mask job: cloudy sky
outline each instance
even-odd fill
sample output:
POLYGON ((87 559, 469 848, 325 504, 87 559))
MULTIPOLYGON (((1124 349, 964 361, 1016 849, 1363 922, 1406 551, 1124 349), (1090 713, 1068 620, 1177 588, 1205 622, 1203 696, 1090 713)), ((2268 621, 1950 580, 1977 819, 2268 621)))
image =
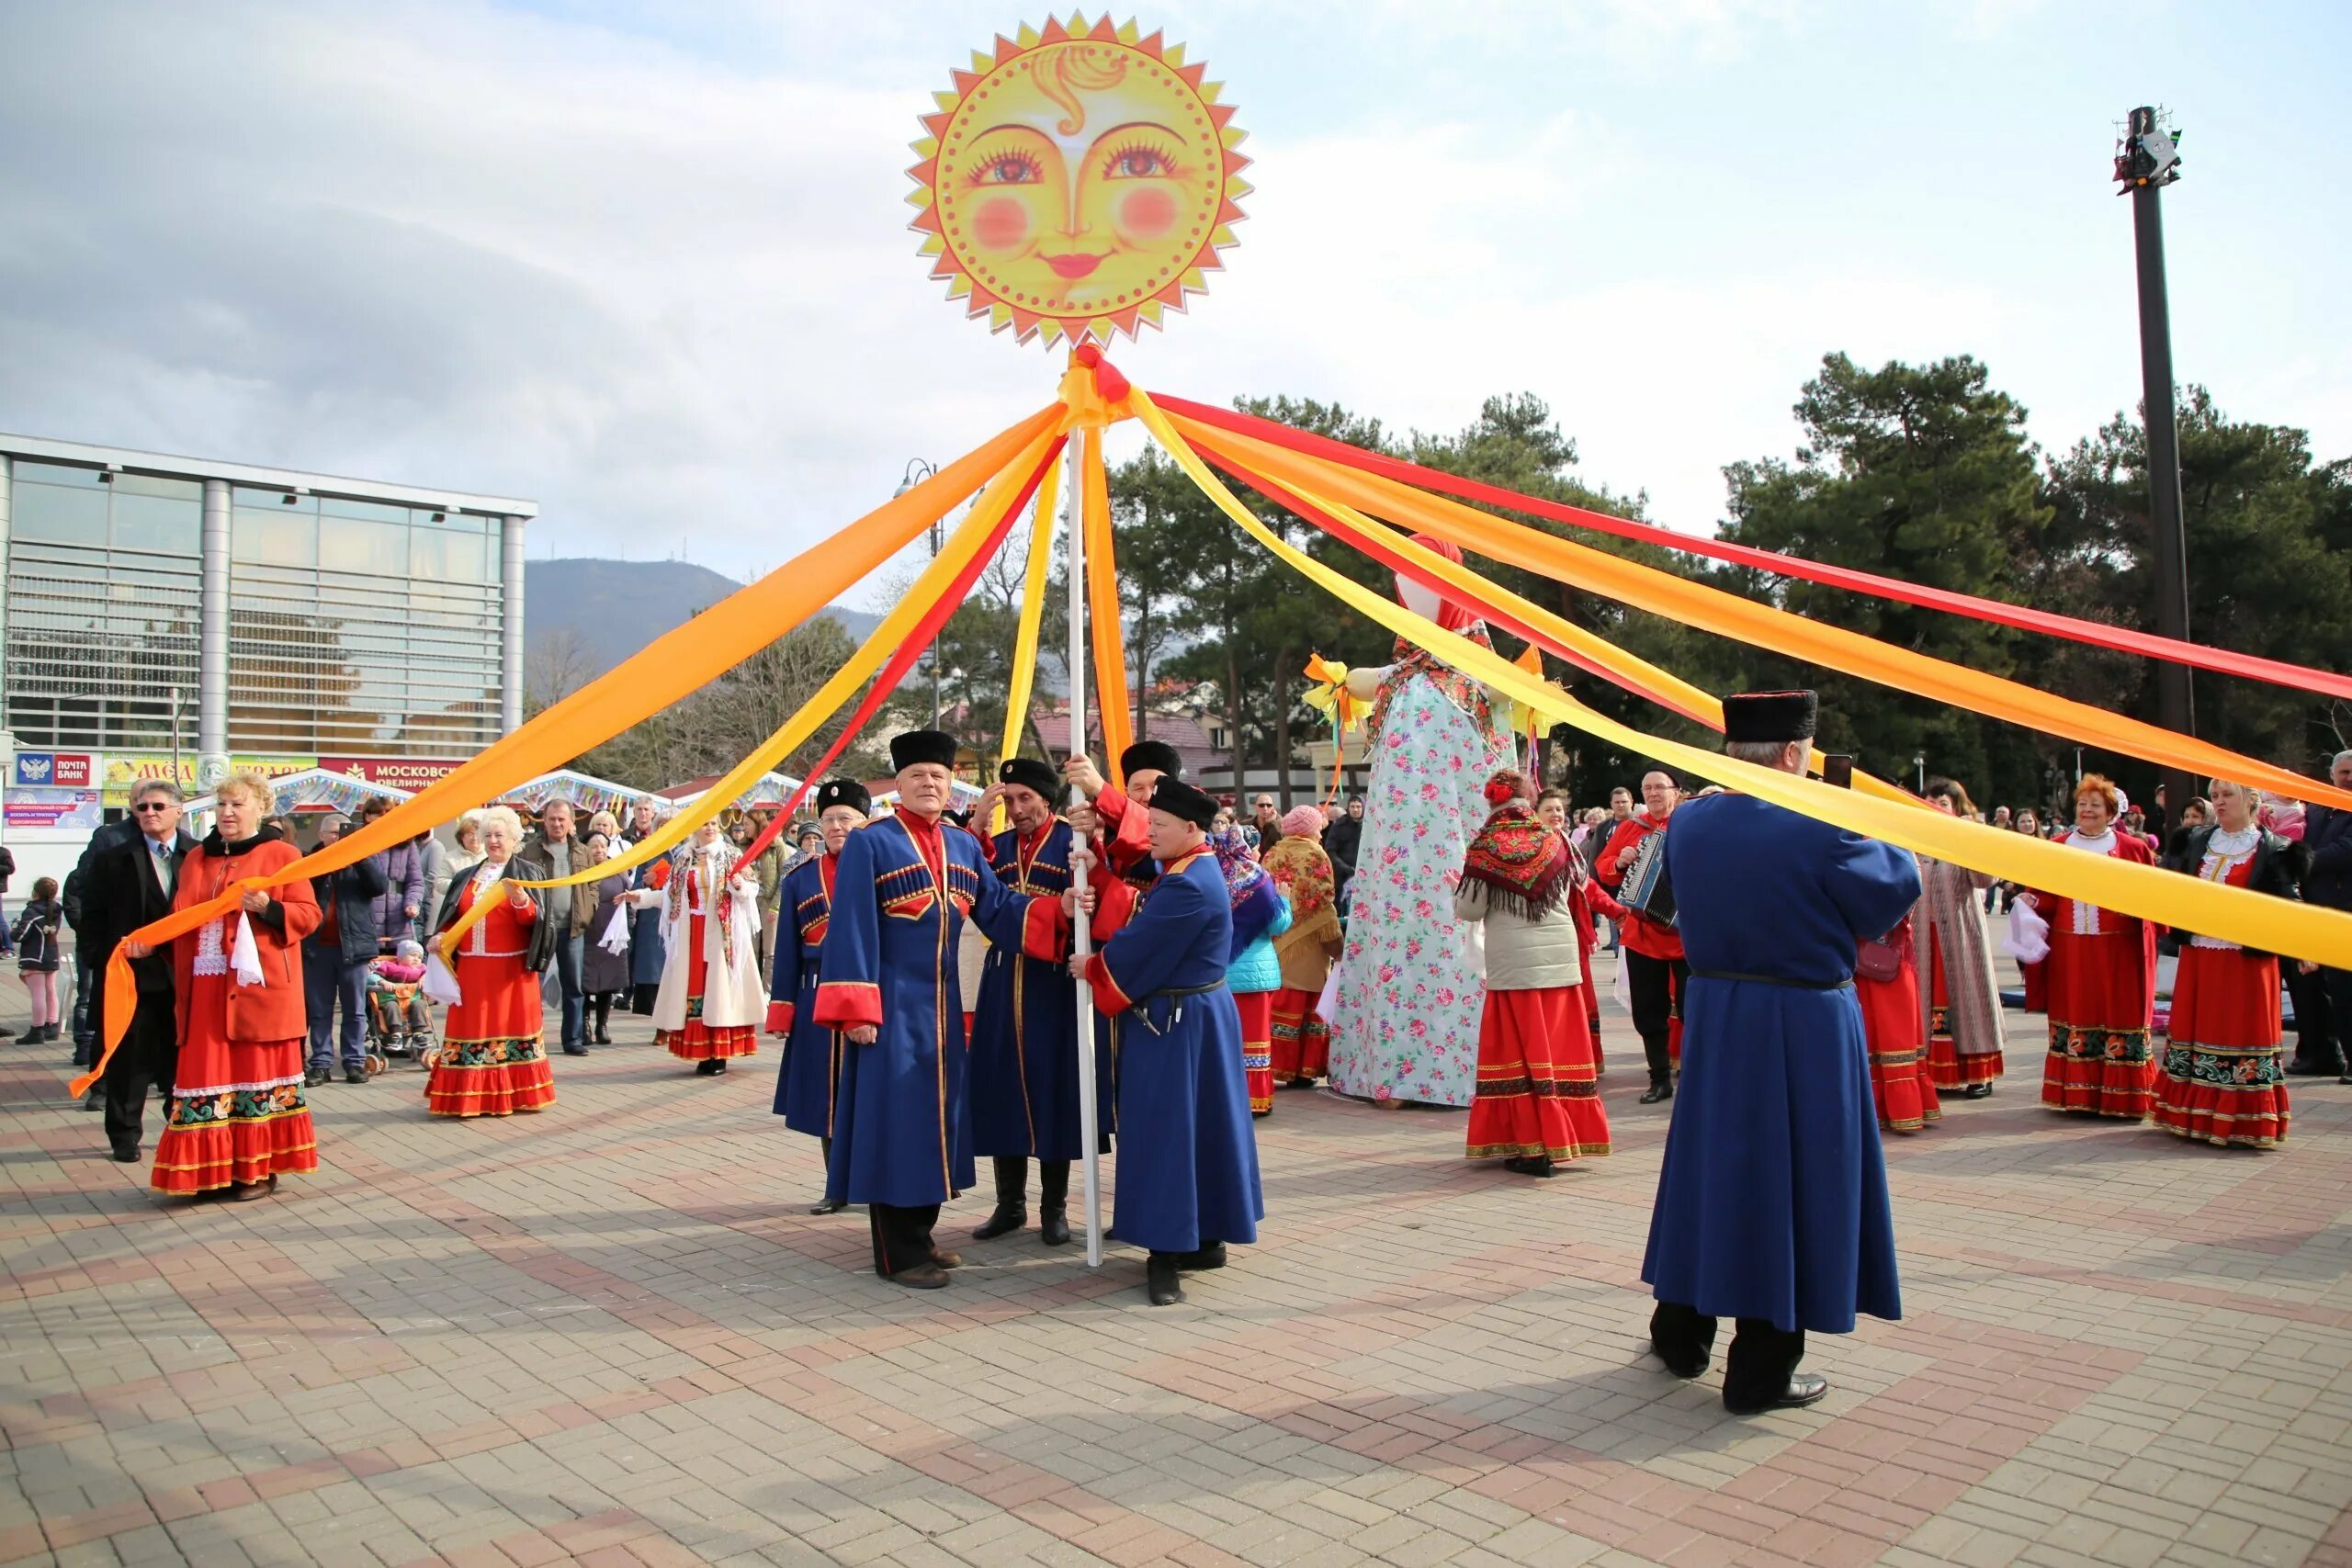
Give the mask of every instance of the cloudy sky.
MULTIPOLYGON (((905 146, 951 65, 1039 11, 953 0, 823 6, 748 0, 303 0, 0 2, 0 429, 531 497, 543 505, 531 552, 684 558, 740 575, 774 565, 887 497, 910 457, 946 460, 1050 397, 1055 361, 963 319, 912 253, 905 146)), ((1580 444, 1583 473, 1682 529, 1712 529, 1723 514, 1722 464, 1793 447, 1790 403, 1826 350, 1871 362, 1973 352, 2030 409, 2037 439, 2063 447, 2138 397, 2130 213, 2107 179, 2116 122, 2134 102, 2163 102, 2185 129, 2186 178, 2166 198, 2177 365, 2237 415, 2306 426, 2323 456, 2352 456, 2352 140, 2339 66, 2352 55, 2352 6, 1929 0, 1908 6, 1765 0, 1364 0, 1250 5, 1174 0, 1143 15, 1225 80, 1257 162, 1239 247, 1204 300, 1115 355, 1143 384, 1209 400, 1277 391, 1337 400, 1400 425, 1453 430, 1492 391, 1535 390, 1580 444)))

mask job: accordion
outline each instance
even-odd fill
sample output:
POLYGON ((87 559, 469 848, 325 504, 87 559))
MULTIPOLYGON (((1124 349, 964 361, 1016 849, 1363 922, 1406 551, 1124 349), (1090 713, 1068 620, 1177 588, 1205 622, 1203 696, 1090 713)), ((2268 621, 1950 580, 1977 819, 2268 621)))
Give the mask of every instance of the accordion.
POLYGON ((1627 859, 1616 897, 1630 911, 1670 930, 1676 923, 1676 907, 1672 886, 1666 871, 1665 834, 1661 830, 1645 833, 1627 859))

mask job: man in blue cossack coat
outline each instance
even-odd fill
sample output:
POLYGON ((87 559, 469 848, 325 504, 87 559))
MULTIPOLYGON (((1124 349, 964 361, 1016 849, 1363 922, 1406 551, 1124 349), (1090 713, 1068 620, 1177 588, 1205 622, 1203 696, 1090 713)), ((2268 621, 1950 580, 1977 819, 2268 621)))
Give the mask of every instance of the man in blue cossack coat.
MULTIPOLYGON (((1859 942, 1889 933, 1919 897, 1921 882, 1913 854, 1740 794, 1684 802, 1666 842, 1667 868, 1692 981, 1684 1005, 1681 1071, 1642 1274, 1657 1297, 1650 1330, 1655 1351, 1675 1374, 1692 1379, 1705 1372, 1719 1316, 1738 1320, 1724 1371, 1724 1404, 1737 1415, 1812 1404, 1827 1392, 1825 1378, 1797 1371, 1807 1331, 1850 1333, 1858 1312, 1899 1319, 1900 1301, 1891 1214, 1859 1002, 1851 981, 1859 942)), ((1727 756, 1802 775, 1818 720, 1815 693, 1792 692, 1730 696, 1724 701, 1727 756)))
POLYGON ((1061 900, 1015 895, 988 867, 977 839, 941 822, 951 797, 957 741, 941 731, 899 734, 890 742, 899 799, 896 814, 850 833, 840 853, 812 1010, 817 1024, 842 1031, 848 1042, 835 1093, 827 1201, 868 1206, 876 1274, 910 1288, 940 1288, 961 1258, 932 1243, 940 1204, 975 1184, 970 1120, 965 1104, 967 1048, 957 959, 963 921, 972 918, 996 945, 1055 962, 1066 948, 1068 919, 1061 900))

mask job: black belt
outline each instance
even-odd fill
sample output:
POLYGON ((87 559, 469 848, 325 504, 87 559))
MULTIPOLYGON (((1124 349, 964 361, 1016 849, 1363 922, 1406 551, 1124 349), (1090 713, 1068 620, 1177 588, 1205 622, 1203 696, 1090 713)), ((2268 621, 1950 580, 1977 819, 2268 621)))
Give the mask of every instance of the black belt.
POLYGON ((1704 970, 1693 968, 1690 972, 1692 977, 1729 981, 1753 982, 1792 988, 1826 992, 1848 988, 1852 983, 1849 976, 1828 981, 1737 972, 1704 970))
POLYGON ((1133 1010, 1139 1022, 1155 1035, 1163 1034, 1182 1018, 1182 999, 1224 989, 1227 984, 1221 981, 1192 987, 1171 987, 1154 992, 1136 1003, 1133 1010), (1156 1010, 1162 1014, 1162 1021, 1155 1022, 1153 1015, 1156 1010))

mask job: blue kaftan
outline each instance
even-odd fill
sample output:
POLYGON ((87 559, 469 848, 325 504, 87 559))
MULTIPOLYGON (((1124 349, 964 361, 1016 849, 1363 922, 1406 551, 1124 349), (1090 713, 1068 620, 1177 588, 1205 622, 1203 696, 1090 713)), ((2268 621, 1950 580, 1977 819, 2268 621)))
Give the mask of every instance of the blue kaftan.
MULTIPOLYGON (((1075 986, 1065 967, 992 944, 986 961, 974 1018, 969 1087, 975 1154, 983 1156, 1033 1156, 1042 1160, 1070 1161, 1083 1157, 1080 1109, 1075 986)), ((995 837, 990 849, 996 874, 1015 893, 1057 901, 1070 884, 1069 859, 1074 839, 1069 824, 1056 820, 1024 845, 1012 829, 995 837)), ((1112 1057, 1102 1034, 1096 1032, 1097 1125, 1107 1149, 1114 1116, 1112 1057)))
POLYGON ((842 1030, 874 1023, 880 1032, 871 1044, 846 1044, 835 1100, 827 1201, 915 1207, 944 1201, 975 1184, 971 1123, 966 1099, 967 1052, 958 970, 958 945, 964 919, 975 919, 992 942, 1052 960, 1067 936, 1059 902, 1014 895, 987 865, 976 838, 901 814, 852 831, 839 857, 829 926, 819 953, 819 985, 813 1010, 819 1023, 842 1030))
POLYGON ((786 1033, 774 1108, 792 1131, 820 1137, 831 1136, 835 1098, 842 1053, 848 1048, 838 1031, 819 1023, 815 1016, 820 948, 829 925, 832 876, 838 870, 838 857, 819 855, 794 867, 785 877, 771 985, 768 1030, 786 1033))
POLYGON ((1642 1275, 1658 1298, 1713 1316, 1770 1319, 1781 1331, 1850 1332, 1857 1312, 1899 1319, 1900 1297, 1892 1223, 1860 1006, 1850 980, 1859 941, 1885 935, 1918 899, 1921 881, 1912 854, 1742 795, 1690 800, 1676 809, 1665 850, 1692 980, 1683 1004, 1682 1065, 1642 1275))
POLYGON ((1264 1205, 1243 1066, 1240 1019, 1226 981, 1232 931, 1231 901, 1216 857, 1204 849, 1168 863, 1128 920, 1089 963, 1097 1008, 1109 1018, 1118 1067, 1119 1145, 1113 1236, 1156 1252, 1192 1252, 1210 1242, 1251 1243, 1264 1205))

